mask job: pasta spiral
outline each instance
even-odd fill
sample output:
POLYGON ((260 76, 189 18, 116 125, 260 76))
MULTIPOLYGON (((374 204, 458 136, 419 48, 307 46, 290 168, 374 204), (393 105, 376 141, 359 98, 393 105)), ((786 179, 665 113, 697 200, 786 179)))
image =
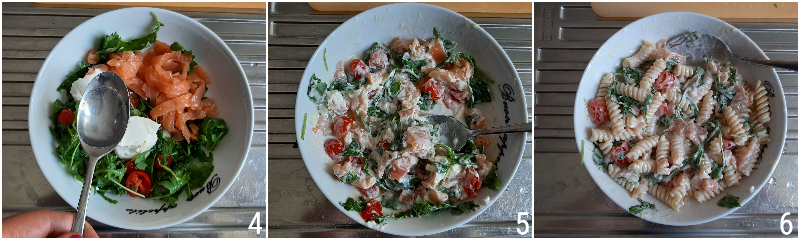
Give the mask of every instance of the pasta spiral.
POLYGON ((643 62, 645 57, 649 56, 651 52, 655 49, 655 45, 652 43, 648 41, 644 41, 644 44, 642 45, 637 53, 623 60, 623 67, 627 67, 632 68, 637 67, 643 62))
POLYGON ((753 125, 762 127, 766 125, 771 120, 770 116, 769 101, 766 95, 766 91, 762 81, 758 81, 756 85, 755 91, 755 95, 753 97, 755 108, 755 117, 753 121, 753 125))
POLYGON ((728 127, 730 130, 730 136, 734 137, 734 140, 737 145, 742 145, 747 139, 746 133, 741 119, 732 108, 729 106, 724 109, 724 116, 727 122, 728 127))
POLYGON ((724 186, 720 185, 719 185, 716 190, 713 191, 697 190, 693 192, 693 196, 695 197, 697 201, 701 203, 710 199, 714 197, 722 191, 724 190, 724 186))
POLYGON ((611 73, 606 73, 602 78, 601 83, 600 81, 600 86, 597 93, 597 98, 598 98, 604 101, 608 100, 608 90, 609 86, 613 83, 614 77, 615 76, 611 73))
POLYGON ((683 98, 683 95, 674 90, 667 90, 665 95, 665 99, 672 103, 676 105, 683 111, 686 116, 691 116, 695 113, 690 109, 690 103, 689 105, 690 100, 686 98, 683 98))
MULTIPOLYGON (((725 186, 730 187, 735 185, 738 184, 738 180, 741 178, 737 172, 736 171, 735 167, 732 162, 733 161, 726 161, 725 167, 723 171, 723 177, 725 185, 725 186)), ((725 154, 727 159, 731 159, 733 158, 733 154, 730 150, 725 150, 725 154)))
POLYGON ((641 102, 645 102, 646 99, 648 95, 649 91, 644 90, 632 85, 630 85, 623 83, 620 83, 616 84, 615 89, 616 93, 624 95, 629 97, 637 101, 641 102))
POLYGON ((632 192, 631 190, 631 197, 639 199, 643 197, 645 193, 647 193, 651 184, 649 180, 644 179, 640 179, 638 184, 632 192))
POLYGON ((699 110, 699 114, 696 119, 696 122, 701 125, 708 121, 714 109, 714 105, 716 105, 716 102, 713 97, 713 93, 712 91, 708 91, 704 96, 702 100, 702 103, 699 110))
POLYGON ((664 100, 664 96, 659 92, 658 92, 653 96, 651 104, 647 107, 647 111, 645 116, 647 123, 645 130, 646 134, 652 134, 654 130, 657 120, 655 116, 656 111, 660 108, 664 100))
POLYGON ((642 78, 639 83, 639 88, 643 90, 648 91, 656 79, 658 78, 662 71, 664 71, 666 67, 666 60, 659 58, 653 63, 647 72, 642 78))
POLYGON ((655 147, 658 142, 659 138, 658 136, 649 136, 632 147, 626 156, 631 159, 639 159, 645 152, 646 151, 650 151, 654 147, 655 147))
POLYGON ((694 73, 694 68, 678 63, 673 70, 673 75, 674 73, 675 78, 681 78, 686 77, 686 78, 690 77, 695 74, 694 73))
POLYGON ((591 131, 591 136, 590 139, 591 141, 602 142, 610 141, 614 140, 614 137, 611 131, 601 129, 593 128, 589 130, 591 131))
POLYGON ((670 139, 670 141, 669 145, 671 148, 671 155, 672 159, 671 160, 673 165, 680 166, 678 167, 683 166, 683 156, 685 153, 684 144, 683 142, 685 141, 681 135, 677 134, 673 134, 670 139))
POLYGON ((644 160, 634 159, 632 164, 628 165, 628 169, 633 172, 638 173, 648 173, 653 171, 654 169, 655 161, 653 160, 644 160))

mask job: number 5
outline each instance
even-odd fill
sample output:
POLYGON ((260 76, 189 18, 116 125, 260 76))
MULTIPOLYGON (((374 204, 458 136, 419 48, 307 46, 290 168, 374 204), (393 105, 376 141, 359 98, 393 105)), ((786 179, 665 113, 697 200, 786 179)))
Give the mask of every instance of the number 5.
POLYGON ((518 219, 517 223, 520 224, 520 223, 525 225, 525 226, 524 230, 520 230, 520 228, 515 229, 517 230, 517 231, 520 235, 524 235, 528 233, 529 231, 529 223, 525 220, 522 219, 523 216, 527 216, 530 214, 527 212, 518 212, 518 219))

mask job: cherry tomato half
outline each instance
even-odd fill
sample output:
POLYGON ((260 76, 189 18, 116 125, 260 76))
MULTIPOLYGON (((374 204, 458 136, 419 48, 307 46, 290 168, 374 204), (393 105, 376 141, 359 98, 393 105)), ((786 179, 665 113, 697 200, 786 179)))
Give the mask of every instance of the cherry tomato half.
POLYGON ((593 123, 598 124, 610 119, 609 113, 608 113, 606 104, 603 100, 599 99, 595 99, 590 101, 588 107, 588 111, 590 115, 590 118, 593 123))
POLYGON ((424 84, 422 87, 423 92, 426 92, 430 94, 430 99, 435 101, 440 99, 440 98, 444 96, 444 89, 439 82, 433 79, 428 79, 424 84))
POLYGON ((124 176, 126 177, 130 175, 130 173, 137 170, 140 170, 136 168, 135 163, 133 159, 130 159, 125 161, 124 165, 126 168, 126 172, 124 176))
POLYGON ((364 210, 360 212, 361 217, 366 221, 367 220, 374 217, 378 216, 382 216, 382 208, 381 203, 374 199, 370 199, 367 203, 367 205, 364 210))
POLYGON ((668 71, 662 71, 660 75, 653 85, 654 88, 658 90, 664 90, 668 88, 674 83, 675 79, 674 74, 668 71))
MULTIPOLYGON (((137 192, 138 193, 147 196, 152 190, 151 186, 152 186, 150 178, 147 173, 141 170, 136 170, 131 173, 127 178, 126 187, 137 192)), ((132 197, 138 196, 131 192, 127 193, 132 197)))
POLYGON ((57 118, 59 122, 66 125, 70 125, 74 122, 75 116, 74 112, 70 109, 68 109, 64 108, 66 109, 61 110, 57 118))
POLYGON ((348 117, 343 116, 343 117, 338 118, 334 124, 334 135, 340 139, 344 137, 350 129, 353 123, 353 120, 348 117))
POLYGON ((337 156, 342 152, 344 148, 342 142, 336 139, 330 139, 325 142, 324 147, 327 154, 333 159, 337 156))
POLYGON ((347 72, 356 79, 359 79, 363 77, 368 73, 368 69, 366 64, 360 59, 353 59, 348 65, 347 72))
POLYGON ((625 156, 629 150, 630 144, 628 141, 624 142, 619 146, 614 149, 613 154, 613 158, 619 165, 623 165, 629 163, 629 159, 625 156))
POLYGON ((474 168, 468 168, 463 180, 462 179, 463 183, 464 190, 470 198, 471 197, 476 197, 477 195, 476 191, 481 187, 482 183, 479 179, 479 175, 475 172, 474 168))
POLYGON ((159 161, 161 161, 161 165, 157 162, 155 164, 155 168, 164 171, 165 169, 160 166, 162 165, 166 165, 167 167, 171 167, 171 162, 172 164, 173 160, 172 156, 169 156, 166 164, 162 164, 164 163, 164 159, 163 161, 162 158, 161 154, 158 154, 156 160, 159 161))

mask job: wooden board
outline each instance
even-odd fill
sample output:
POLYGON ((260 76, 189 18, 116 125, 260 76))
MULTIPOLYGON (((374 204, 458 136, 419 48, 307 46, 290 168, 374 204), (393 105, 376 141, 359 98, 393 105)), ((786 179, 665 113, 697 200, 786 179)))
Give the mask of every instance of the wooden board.
POLYGON ((629 2, 621 3, 605 2, 603 3, 591 3, 593 11, 600 17, 619 18, 639 18, 648 16, 659 13, 680 11, 687 12, 693 12, 708 15, 716 18, 736 21, 738 19, 750 22, 792 22, 797 23, 798 13, 798 6, 797 2, 783 2, 775 3, 771 2, 747 3, 723 3, 701 2, 679 3, 637 3, 629 2))
POLYGON ((37 2, 36 7, 69 8, 116 8, 139 7, 148 7, 161 8, 176 11, 209 12, 236 13, 266 13, 266 2, 37 2))
MULTIPOLYGON (((456 12, 463 13, 532 13, 532 2, 477 2, 465 3, 443 2, 435 2, 431 3, 426 3, 446 8, 456 12)), ((375 3, 353 2, 341 2, 337 3, 331 2, 310 2, 309 6, 316 11, 343 12, 350 12, 354 11, 359 12, 391 3, 375 3)))

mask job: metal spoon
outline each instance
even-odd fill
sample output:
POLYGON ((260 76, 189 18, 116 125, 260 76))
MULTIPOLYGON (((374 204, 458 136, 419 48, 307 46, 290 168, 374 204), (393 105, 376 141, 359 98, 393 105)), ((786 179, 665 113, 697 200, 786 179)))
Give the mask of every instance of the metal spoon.
POLYGON ((532 132, 532 123, 527 123, 476 130, 470 130, 459 121, 449 116, 437 115, 430 115, 425 117, 430 123, 439 127, 438 136, 440 136, 441 143, 448 146, 455 151, 461 149, 468 141, 470 139, 476 136, 491 134, 522 132, 532 132))
POLYGON ((727 45, 717 37, 697 32, 686 33, 672 39, 666 43, 665 48, 670 51, 686 56, 686 63, 689 65, 700 65, 705 64, 705 58, 709 57, 719 61, 725 62, 737 59, 743 62, 754 64, 787 69, 798 71, 798 61, 792 61, 766 60, 748 58, 742 57, 732 53, 727 45))
POLYGON ((103 72, 94 78, 87 87, 77 110, 77 131, 83 148, 89 156, 86 174, 74 222, 71 231, 83 235, 85 219, 94 171, 98 160, 115 148, 124 135, 128 124, 130 109, 128 90, 120 76, 112 72, 103 72))

